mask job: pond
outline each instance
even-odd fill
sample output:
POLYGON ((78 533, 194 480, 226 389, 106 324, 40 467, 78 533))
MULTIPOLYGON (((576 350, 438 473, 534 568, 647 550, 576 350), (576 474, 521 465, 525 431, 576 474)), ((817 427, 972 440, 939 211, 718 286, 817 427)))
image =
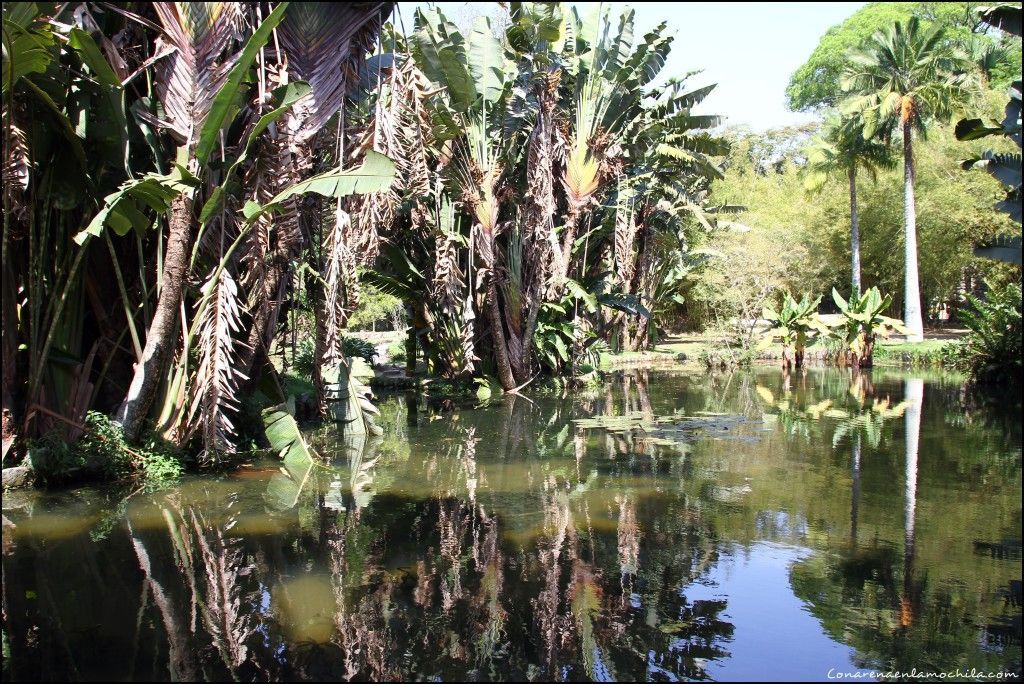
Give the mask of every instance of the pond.
POLYGON ((398 395, 380 401, 385 435, 368 443, 321 430, 310 437, 330 462, 317 466, 268 460, 224 476, 191 476, 165 489, 84 488, 62 492, 18 492, 5 495, 3 578, 4 680, 126 679, 625 680, 822 680, 853 671, 1021 672, 1021 433, 1018 401, 985 404, 962 392, 959 378, 876 371, 853 380, 846 371, 813 369, 787 379, 771 368, 731 374, 629 371, 611 375, 603 385, 567 392, 537 390, 484 405, 398 395))

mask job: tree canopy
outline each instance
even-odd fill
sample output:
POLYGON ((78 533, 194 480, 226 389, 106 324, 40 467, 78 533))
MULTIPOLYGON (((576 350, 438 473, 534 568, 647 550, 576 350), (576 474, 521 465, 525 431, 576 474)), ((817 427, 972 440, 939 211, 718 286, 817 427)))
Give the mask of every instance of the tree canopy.
MULTIPOLYGON (((786 92, 788 107, 795 111, 809 111, 836 106, 842 95, 840 81, 848 51, 860 46, 877 31, 890 27, 897 21, 905 22, 913 15, 925 22, 941 24, 944 28, 946 39, 959 45, 968 46, 973 35, 979 35, 983 41, 997 42, 999 38, 988 35, 975 10, 979 3, 904 2, 896 3, 870 3, 827 31, 805 63, 794 72, 786 92)), ((992 72, 993 87, 1005 88, 1014 78, 1021 60, 1020 41, 1010 44, 1010 55, 1006 61, 992 72)))

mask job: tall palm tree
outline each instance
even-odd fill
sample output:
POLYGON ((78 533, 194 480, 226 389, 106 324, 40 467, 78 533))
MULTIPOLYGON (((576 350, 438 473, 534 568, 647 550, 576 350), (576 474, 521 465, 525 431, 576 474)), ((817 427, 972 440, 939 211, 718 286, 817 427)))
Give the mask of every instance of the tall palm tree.
POLYGON ((905 292, 905 323, 909 331, 908 340, 919 341, 923 336, 917 251, 916 216, 914 189, 915 175, 913 152, 913 133, 925 134, 929 120, 949 115, 964 91, 960 75, 966 71, 962 58, 955 56, 940 27, 923 27, 914 16, 905 25, 899 21, 890 29, 876 33, 863 47, 850 53, 841 86, 851 96, 843 108, 846 113, 860 113, 864 120, 863 132, 865 139, 880 134, 886 141, 898 130, 902 135, 904 166, 905 292))
POLYGON ((894 164, 889 146, 876 140, 865 138, 863 134, 863 122, 857 117, 842 117, 828 120, 821 134, 812 144, 808 152, 807 174, 804 186, 811 191, 818 191, 829 177, 843 175, 849 182, 851 225, 851 252, 852 290, 858 297, 861 292, 861 270, 858 207, 856 182, 858 169, 866 170, 874 181, 877 170, 891 168, 894 164))
MULTIPOLYGON (((166 119, 162 122, 180 147, 179 159, 187 160, 191 171, 197 171, 205 161, 197 153, 199 134, 211 111, 215 99, 228 80, 228 69, 223 66, 233 64, 238 59, 236 32, 243 19, 243 9, 240 3, 222 2, 198 3, 158 3, 154 5, 163 31, 157 45, 171 47, 174 51, 157 69, 157 94, 164 109, 166 119)), ((155 312, 147 332, 145 346, 126 397, 118 412, 118 418, 129 438, 134 439, 140 432, 176 342, 180 307, 187 283, 189 257, 195 235, 193 228, 193 196, 183 192, 174 199, 169 212, 169 226, 161 288, 155 312)))

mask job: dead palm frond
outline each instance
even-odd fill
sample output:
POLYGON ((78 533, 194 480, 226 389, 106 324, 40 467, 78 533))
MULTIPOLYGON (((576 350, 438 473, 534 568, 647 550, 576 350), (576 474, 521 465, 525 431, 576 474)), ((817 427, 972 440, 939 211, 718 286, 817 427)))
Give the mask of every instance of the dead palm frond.
POLYGON ((347 89, 346 80, 352 59, 363 57, 375 38, 383 21, 390 13, 393 2, 355 2, 351 3, 329 2, 292 2, 287 15, 279 28, 281 46, 287 55, 288 70, 292 80, 302 80, 308 82, 312 90, 308 100, 302 103, 295 109, 300 123, 296 130, 296 139, 300 142, 310 139, 341 109, 347 89))
POLYGON ((232 439, 235 433, 232 416, 238 409, 237 393, 239 381, 245 378, 236 364, 236 341, 233 337, 242 330, 240 300, 236 283, 230 271, 225 269, 218 274, 216 268, 208 279, 204 289, 205 306, 201 305, 199 362, 194 383, 194 392, 188 418, 188 433, 201 427, 205 449, 205 458, 214 461, 220 454, 233 453, 232 439))
POLYGON ((159 2, 153 4, 164 32, 157 42, 156 51, 174 50, 156 64, 155 90, 164 107, 164 119, 161 123, 173 134, 179 144, 193 144, 211 109, 214 99, 221 89, 238 56, 227 51, 238 36, 244 19, 244 10, 241 2, 159 2))

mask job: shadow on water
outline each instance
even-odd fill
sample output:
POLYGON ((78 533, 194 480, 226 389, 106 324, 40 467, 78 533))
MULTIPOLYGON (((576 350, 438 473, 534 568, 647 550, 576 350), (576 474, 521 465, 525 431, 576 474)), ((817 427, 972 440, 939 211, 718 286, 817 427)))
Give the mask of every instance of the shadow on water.
POLYGON ((719 376, 626 372, 571 395, 540 390, 478 408, 398 397, 382 402, 383 437, 351 439, 326 429, 311 435, 326 463, 266 463, 230 476, 191 477, 160 491, 101 489, 4 497, 4 679, 455 679, 572 680, 741 678, 759 670, 768 654, 781 664, 772 677, 823 678, 829 668, 1020 668, 1021 444, 990 405, 966 405, 955 380, 814 370, 787 378, 772 370, 719 376))

